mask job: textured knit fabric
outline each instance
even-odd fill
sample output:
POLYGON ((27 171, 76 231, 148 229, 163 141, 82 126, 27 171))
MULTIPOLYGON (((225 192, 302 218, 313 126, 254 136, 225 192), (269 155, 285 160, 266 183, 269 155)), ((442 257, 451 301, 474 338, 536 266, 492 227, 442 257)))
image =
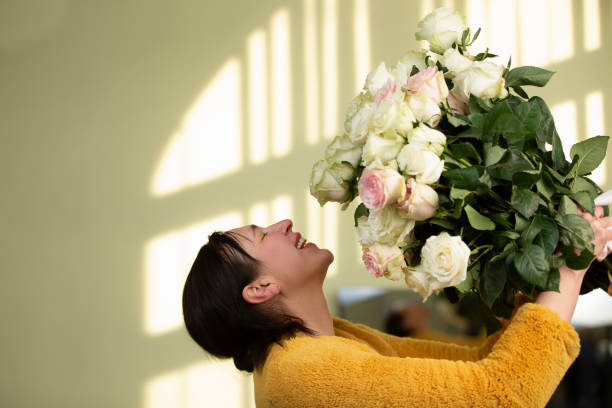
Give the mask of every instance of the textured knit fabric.
POLYGON ((579 338, 572 326, 546 307, 529 303, 520 307, 504 330, 491 337, 480 347, 469 347, 440 342, 397 337, 385 334, 371 328, 334 318, 335 336, 313 336, 300 335, 272 348, 262 369, 254 371, 255 395, 257 408, 372 407, 544 407, 568 368, 579 353, 579 338))

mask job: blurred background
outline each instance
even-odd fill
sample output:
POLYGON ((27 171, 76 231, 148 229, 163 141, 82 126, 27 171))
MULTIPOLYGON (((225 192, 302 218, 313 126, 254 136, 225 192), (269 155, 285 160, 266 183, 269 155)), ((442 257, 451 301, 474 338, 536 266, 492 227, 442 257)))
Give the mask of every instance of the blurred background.
MULTIPOLYGON (((612 133, 612 8, 609 0, 384 0, 208 1, 186 0, 0 0, 0 168, 4 182, 1 210, 0 353, 0 404, 4 407, 253 407, 251 377, 235 371, 231 362, 209 359, 189 338, 182 323, 180 299, 184 278, 197 251, 212 231, 252 223, 264 225, 290 216, 303 236, 336 253, 325 287, 332 313, 348 315, 348 305, 401 288, 402 284, 372 279, 362 265, 352 221, 352 207, 343 213, 333 204, 321 208, 308 193, 310 170, 332 137, 342 132, 344 109, 361 88, 367 72, 381 61, 393 65, 404 52, 422 46, 414 38, 417 22, 436 7, 449 6, 463 12, 470 27, 484 29, 472 50, 477 53, 488 47, 505 63, 511 55, 513 66, 537 65, 557 72, 545 89, 526 89, 547 99, 566 147, 589 136, 612 133)), ((592 358, 609 358, 612 347, 604 340, 612 309, 609 297, 599 291, 581 300, 574 325, 597 334, 592 358)), ((592 176, 605 189, 612 188, 612 163, 609 158, 592 176)))

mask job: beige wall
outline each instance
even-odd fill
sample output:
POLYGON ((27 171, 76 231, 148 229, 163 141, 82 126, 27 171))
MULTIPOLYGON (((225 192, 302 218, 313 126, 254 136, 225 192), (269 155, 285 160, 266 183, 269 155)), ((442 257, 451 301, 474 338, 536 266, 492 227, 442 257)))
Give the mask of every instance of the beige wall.
MULTIPOLYGON (((2 324, 0 355, 0 405, 8 407, 142 407, 251 406, 249 379, 236 374, 229 365, 207 362, 180 325, 180 290, 189 261, 212 228, 227 228, 234 224, 271 221, 278 216, 291 215, 298 230, 311 239, 335 249, 336 261, 325 288, 333 310, 335 289, 345 285, 391 285, 371 279, 359 263, 350 212, 340 213, 337 207, 321 210, 306 195, 311 164, 322 155, 327 138, 340 130, 344 109, 368 70, 381 59, 391 64, 405 51, 418 46, 413 36, 417 20, 435 5, 452 4, 485 29, 481 45, 512 54, 515 65, 537 64, 558 71, 542 93, 556 112, 561 135, 567 139, 612 133, 611 20, 610 1, 345 1, 197 1, 123 0, 109 1, 47 0, 33 1, 3 0, 0 4, 0 167, 2 171, 0 316, 2 324), (262 134, 267 144, 251 142, 262 134)), ((612 167, 598 175, 604 187, 612 187, 612 167)))

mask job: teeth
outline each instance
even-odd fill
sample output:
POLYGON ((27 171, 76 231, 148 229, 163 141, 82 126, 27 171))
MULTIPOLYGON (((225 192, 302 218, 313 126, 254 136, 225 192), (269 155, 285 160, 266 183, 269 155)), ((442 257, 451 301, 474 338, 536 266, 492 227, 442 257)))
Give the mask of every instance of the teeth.
POLYGON ((304 245, 306 243, 306 239, 305 239, 302 237, 300 237, 296 246, 299 249, 301 249, 304 245))

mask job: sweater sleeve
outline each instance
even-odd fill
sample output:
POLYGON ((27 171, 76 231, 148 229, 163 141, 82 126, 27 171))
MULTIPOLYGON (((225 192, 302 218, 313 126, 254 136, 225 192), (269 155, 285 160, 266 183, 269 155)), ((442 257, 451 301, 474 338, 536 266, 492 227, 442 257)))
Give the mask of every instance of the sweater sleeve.
POLYGON ((476 361, 487 356, 493 346, 503 331, 503 329, 490 336, 478 346, 469 346, 434 340, 419 339, 408 337, 400 337, 381 332, 365 325, 352 323, 348 321, 340 319, 335 319, 335 326, 343 331, 344 337, 351 337, 365 341, 373 348, 383 355, 402 357, 425 358, 442 359, 466 361, 476 361))
POLYGON ((295 338, 266 363, 266 398, 270 405, 278 408, 287 407, 443 407, 492 406, 515 407, 544 407, 566 371, 579 352, 579 339, 574 329, 554 312, 541 305, 527 304, 520 308, 487 357, 475 362, 412 357, 408 358, 383 356, 365 344, 339 337, 295 338))

